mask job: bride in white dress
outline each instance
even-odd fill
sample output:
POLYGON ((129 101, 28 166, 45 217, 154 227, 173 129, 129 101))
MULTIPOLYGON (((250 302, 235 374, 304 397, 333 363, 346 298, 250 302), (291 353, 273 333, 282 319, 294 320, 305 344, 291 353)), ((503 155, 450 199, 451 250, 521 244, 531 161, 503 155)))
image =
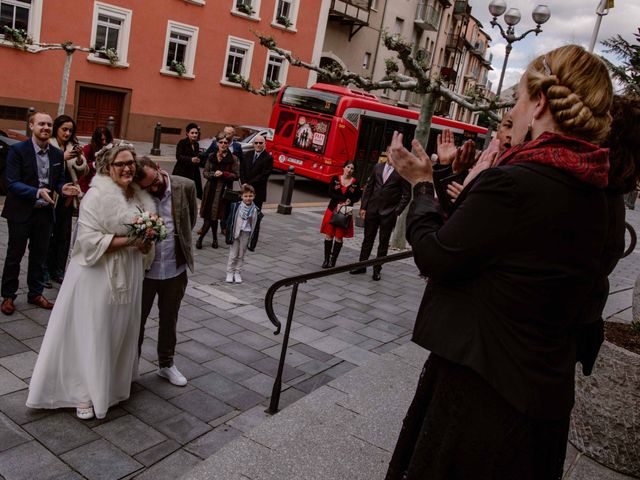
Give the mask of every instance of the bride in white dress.
POLYGON ((136 169, 135 152, 128 146, 119 145, 106 150, 98 160, 99 169, 80 205, 77 238, 65 278, 51 314, 29 387, 29 393, 26 405, 31 408, 47 408, 76 407, 78 418, 104 418, 109 407, 128 398, 132 381, 137 377, 137 345, 141 312, 141 297, 145 260, 148 264, 153 258, 150 244, 127 236, 127 226, 140 209, 155 212, 156 208, 152 198, 133 182, 136 169))

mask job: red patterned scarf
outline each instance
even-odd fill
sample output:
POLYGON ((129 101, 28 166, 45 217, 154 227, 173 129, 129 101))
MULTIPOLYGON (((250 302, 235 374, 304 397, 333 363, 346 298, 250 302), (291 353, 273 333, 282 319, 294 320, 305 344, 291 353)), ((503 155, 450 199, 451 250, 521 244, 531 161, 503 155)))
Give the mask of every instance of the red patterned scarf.
POLYGON ((536 139, 513 147, 504 152, 499 160, 498 165, 509 165, 526 162, 532 162, 552 166, 568 173, 586 183, 601 188, 607 187, 608 182, 609 160, 609 149, 600 147, 580 139, 549 132, 545 132, 536 139))

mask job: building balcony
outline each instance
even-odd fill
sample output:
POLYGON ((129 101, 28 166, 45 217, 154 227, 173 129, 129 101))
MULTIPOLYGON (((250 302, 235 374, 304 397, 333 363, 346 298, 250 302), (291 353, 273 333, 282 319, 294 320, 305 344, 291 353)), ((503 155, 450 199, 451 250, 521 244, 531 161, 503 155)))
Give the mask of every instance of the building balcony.
POLYGON ((456 0, 454 5, 454 9, 453 13, 454 17, 458 19, 462 18, 469 17, 471 13, 471 7, 469 4, 468 0, 456 0))
POLYGON ((339 21, 345 24, 351 24, 368 25, 372 0, 332 0, 329 13, 329 21, 339 21))
POLYGON ((440 19, 441 10, 437 10, 425 0, 419 2, 414 21, 415 26, 425 31, 431 31, 435 32, 438 31, 440 19))
POLYGON ((448 118, 450 115, 450 110, 452 102, 451 100, 447 98, 441 97, 436 101, 436 105, 434 111, 435 115, 448 118))
POLYGON ((447 37, 446 48, 453 50, 462 51, 464 47, 465 41, 464 37, 458 34, 449 34, 447 37))
POLYGON ((446 83, 452 83, 456 82, 457 74, 456 70, 451 67, 441 67, 440 72, 441 79, 446 83))
POLYGON ((478 80, 480 72, 480 69, 477 67, 467 71, 465 75, 465 80, 478 80))

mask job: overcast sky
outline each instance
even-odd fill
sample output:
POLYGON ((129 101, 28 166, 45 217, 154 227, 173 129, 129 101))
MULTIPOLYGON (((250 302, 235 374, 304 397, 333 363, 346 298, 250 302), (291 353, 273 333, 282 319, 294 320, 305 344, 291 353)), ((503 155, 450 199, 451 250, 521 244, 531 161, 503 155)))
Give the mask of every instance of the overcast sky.
MULTIPOLYGON (((551 9, 551 19, 542 26, 543 32, 537 37, 532 33, 522 40, 514 43, 510 54, 503 84, 503 90, 517 83, 527 64, 538 55, 544 52, 569 43, 575 43, 588 48, 597 16, 595 12, 600 0, 506 0, 507 8, 519 8, 522 16, 520 23, 515 26, 515 34, 519 35, 536 26, 530 15, 537 4, 545 4, 551 9)), ((600 41, 607 39, 618 33, 629 42, 636 44, 634 35, 640 25, 640 0, 615 0, 615 7, 609 10, 608 15, 603 16, 595 49, 597 54, 604 54, 600 41)), ((498 27, 492 28, 490 22, 492 18, 488 10, 489 0, 470 0, 473 16, 483 24, 483 28, 492 38, 490 51, 493 55, 493 70, 489 74, 493 91, 496 91, 503 63, 506 43, 500 34, 498 27)), ((498 19, 505 28, 503 16, 498 19)))

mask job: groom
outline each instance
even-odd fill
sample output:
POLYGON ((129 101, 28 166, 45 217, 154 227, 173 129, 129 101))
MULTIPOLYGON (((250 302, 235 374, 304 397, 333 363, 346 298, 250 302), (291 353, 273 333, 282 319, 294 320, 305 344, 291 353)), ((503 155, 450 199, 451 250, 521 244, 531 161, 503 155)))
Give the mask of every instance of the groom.
POLYGON ((176 328, 179 310, 187 285, 186 267, 194 271, 191 232, 196 224, 197 214, 196 191, 194 181, 185 178, 171 175, 161 169, 154 161, 147 157, 140 157, 138 161, 139 167, 136 177, 137 184, 153 196, 157 206, 159 215, 164 219, 168 235, 166 239, 155 245, 155 256, 151 267, 146 273, 143 285, 141 323, 138 343, 140 352, 144 337, 144 327, 156 296, 158 296, 159 326, 157 349, 159 367, 156 373, 176 386, 186 386, 187 380, 173 363, 176 341, 176 328))

